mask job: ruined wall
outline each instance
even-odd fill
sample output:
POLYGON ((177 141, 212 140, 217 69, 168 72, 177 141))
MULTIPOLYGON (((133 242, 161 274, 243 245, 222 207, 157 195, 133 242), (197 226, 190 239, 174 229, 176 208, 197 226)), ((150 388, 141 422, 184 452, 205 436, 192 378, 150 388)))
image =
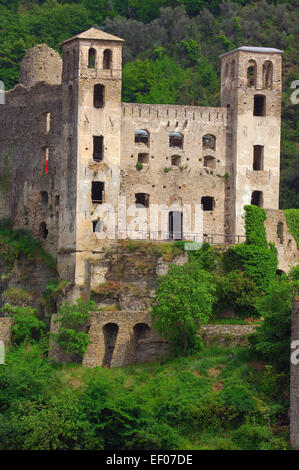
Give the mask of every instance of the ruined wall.
POLYGON ((28 49, 22 61, 20 69, 20 78, 19 82, 28 88, 30 88, 40 82, 45 82, 49 84, 56 85, 61 84, 62 74, 62 60, 58 52, 50 48, 45 44, 40 44, 32 48, 28 49))
POLYGON ((0 320, 0 341, 3 341, 6 348, 7 347, 8 347, 10 343, 11 339, 11 334, 12 318, 7 318, 1 317, 0 320))
POLYGON ((296 241, 292 234, 289 231, 284 213, 282 210, 272 210, 268 209, 270 210, 266 210, 267 218, 265 222, 265 226, 267 235, 268 242, 274 242, 276 246, 278 254, 278 268, 284 272, 288 273, 292 267, 299 263, 299 252, 296 241), (280 223, 280 228, 277 227, 280 223))
MULTIPOLYGON (((228 227, 226 217, 225 202, 227 185, 227 177, 231 172, 226 152, 227 144, 227 110, 223 108, 213 108, 122 103, 121 164, 122 171, 121 178, 121 194, 126 196, 127 207, 132 206, 132 210, 128 216, 129 227, 128 231, 131 238, 138 238, 133 231, 136 227, 134 220, 140 213, 140 209, 134 209, 135 201, 135 193, 148 193, 150 206, 163 204, 167 209, 167 213, 172 210, 178 210, 183 211, 183 204, 191 206, 185 208, 183 223, 183 230, 184 234, 201 232, 200 220, 196 218, 195 210, 192 204, 201 204, 201 197, 206 196, 214 197, 215 205, 213 211, 203 211, 203 232, 208 234, 215 233, 223 234, 228 227), (171 147, 169 141, 169 135, 173 132, 180 132, 183 136, 183 148, 171 147), (216 137, 216 150, 203 148, 202 137, 210 133, 216 137), (135 142, 135 132, 138 128, 146 130, 150 135, 148 144, 135 142), (140 153, 148 154, 148 163, 144 163, 141 170, 136 170, 136 164, 140 153), (205 156, 215 157, 212 167, 205 165, 205 156), (171 157, 176 155, 180 158, 179 166, 172 165, 171 157)), ((152 220, 150 207, 145 215, 158 239, 168 238, 168 217, 160 217, 156 220, 152 220)))

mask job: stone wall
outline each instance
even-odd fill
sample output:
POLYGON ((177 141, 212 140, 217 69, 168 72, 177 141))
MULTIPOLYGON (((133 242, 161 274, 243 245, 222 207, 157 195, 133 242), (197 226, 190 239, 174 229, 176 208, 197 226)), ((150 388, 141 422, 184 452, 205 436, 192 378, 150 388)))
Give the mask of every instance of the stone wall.
POLYGON ((274 242, 276 246, 278 254, 278 268, 284 272, 288 273, 292 267, 299 263, 299 251, 297 247, 297 243, 295 239, 289 230, 287 225, 285 216, 283 210, 271 210, 266 210, 267 218, 265 222, 265 226, 267 235, 268 242, 274 242), (278 228, 279 223, 280 225, 279 231, 278 228))
POLYGON ((248 335, 254 333, 256 327, 252 325, 211 325, 202 326, 201 331, 202 337, 206 345, 231 346, 229 347, 248 346, 248 335))
POLYGON ((11 339, 11 334, 12 318, 7 318, 1 317, 0 320, 0 341, 3 341, 5 346, 8 347, 10 343, 11 339))

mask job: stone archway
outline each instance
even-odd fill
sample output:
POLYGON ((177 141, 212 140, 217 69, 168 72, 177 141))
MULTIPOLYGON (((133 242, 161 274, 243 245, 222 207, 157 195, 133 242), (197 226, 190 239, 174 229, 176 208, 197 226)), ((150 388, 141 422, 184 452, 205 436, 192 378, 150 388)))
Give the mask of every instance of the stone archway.
POLYGON ((102 365, 110 367, 116 342, 117 337, 119 329, 118 325, 115 323, 108 323, 104 325, 102 329, 104 337, 105 351, 102 365))
POLYGON ((146 362, 150 360, 151 350, 152 349, 151 340, 152 336, 150 327, 145 323, 136 323, 133 329, 134 337, 133 343, 134 341, 134 362, 146 362))

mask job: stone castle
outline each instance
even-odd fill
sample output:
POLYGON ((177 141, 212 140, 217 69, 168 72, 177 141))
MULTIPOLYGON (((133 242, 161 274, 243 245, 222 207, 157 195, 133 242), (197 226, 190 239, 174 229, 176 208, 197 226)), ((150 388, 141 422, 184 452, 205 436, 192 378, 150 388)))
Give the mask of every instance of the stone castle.
MULTIPOLYGON (((119 239, 171 240, 180 239, 225 244, 244 242, 244 204, 254 204, 264 207, 267 213, 266 227, 268 239, 277 245, 280 270, 288 271, 298 260, 297 244, 287 227, 284 213, 279 210, 280 133, 281 119, 281 51, 273 48, 241 47, 221 56, 221 107, 207 107, 121 103, 123 40, 94 27, 62 43, 62 57, 43 43, 29 50, 21 63, 20 83, 5 93, 5 104, 0 105, 0 156, 1 178, 0 217, 10 216, 16 228, 28 228, 56 258, 60 277, 73 283, 72 299, 110 280, 119 282, 114 265, 120 265, 119 258, 107 263, 103 250, 119 239)), ((99 312, 94 316, 90 330, 92 342, 84 359, 85 365, 121 365, 131 361, 134 348, 133 332, 137 324, 141 327, 136 336, 142 338, 151 322, 148 299, 143 304, 131 298, 121 298, 119 310, 99 312), (114 353, 107 358, 106 336, 113 345, 114 353)), ((137 272, 127 254, 123 253, 125 278, 132 283, 138 280, 137 272)), ((154 264, 157 275, 167 269, 160 260, 144 259, 143 266, 154 264)), ((152 288, 154 275, 138 284, 152 288)))
POLYGON ((42 239, 46 248, 57 257, 61 277, 73 280, 80 286, 86 282, 86 259, 96 255, 106 238, 149 238, 155 240, 178 238, 194 240, 200 237, 218 243, 233 243, 244 240, 243 208, 245 204, 256 204, 272 211, 276 239, 276 223, 286 224, 281 213, 274 213, 279 207, 280 132, 281 118, 281 50, 269 48, 242 47, 221 56, 221 107, 204 107, 121 103, 123 40, 94 27, 62 43, 63 57, 43 44, 28 50, 21 64, 20 83, 5 94, 5 104, 0 106, 0 155, 3 180, 0 204, 0 215, 10 215, 16 227, 26 227, 42 239))

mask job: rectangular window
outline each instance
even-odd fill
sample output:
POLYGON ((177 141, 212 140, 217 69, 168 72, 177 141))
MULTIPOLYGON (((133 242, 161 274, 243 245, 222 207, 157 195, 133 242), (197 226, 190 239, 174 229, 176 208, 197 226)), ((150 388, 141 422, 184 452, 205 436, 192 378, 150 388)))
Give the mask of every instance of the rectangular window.
POLYGON ((92 182, 92 193, 91 195, 93 204, 102 204, 104 201, 104 182, 92 182))
POLYGON ((263 95, 255 95, 254 98, 254 110, 253 112, 254 116, 266 116, 266 97, 263 95))
POLYGON ((253 170, 262 171, 264 168, 264 146, 256 145, 254 145, 253 148, 253 170))
POLYGON ((98 161, 104 160, 103 159, 103 136, 94 136, 93 139, 93 160, 98 161))
POLYGON ((42 131, 46 133, 50 132, 51 124, 51 114, 48 112, 47 112, 43 114, 42 125, 42 131))
POLYGON ((94 107, 97 108, 103 108, 104 106, 104 92, 105 88, 103 85, 99 84, 98 84, 94 86, 94 107))

